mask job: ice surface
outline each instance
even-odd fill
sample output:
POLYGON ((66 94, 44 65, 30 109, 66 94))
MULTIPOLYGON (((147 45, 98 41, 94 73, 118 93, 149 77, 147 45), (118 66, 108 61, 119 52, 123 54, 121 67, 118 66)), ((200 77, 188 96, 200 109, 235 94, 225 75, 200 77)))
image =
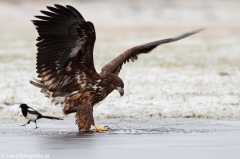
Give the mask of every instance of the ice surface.
MULTIPOLYGON (((240 1, 189 1, 184 0, 172 2, 162 1, 153 1, 147 4, 143 1, 121 1, 121 3, 115 1, 85 2, 69 1, 69 4, 80 10, 84 17, 94 23, 97 34, 94 57, 95 64, 98 71, 108 62, 122 52, 129 48, 143 43, 174 36, 203 27, 208 28, 203 32, 178 42, 161 46, 154 50, 149 55, 141 55, 137 61, 124 65, 120 75, 125 84, 125 95, 121 98, 116 90, 94 108, 94 116, 98 118, 135 118, 139 119, 150 118, 175 118, 179 117, 188 118, 240 118, 240 70, 240 21, 235 19, 240 19, 240 1)), ((20 103, 26 103, 43 113, 47 115, 63 116, 61 106, 52 105, 50 99, 45 98, 38 88, 33 87, 29 82, 31 78, 37 76, 35 72, 36 41, 37 33, 30 21, 36 15, 48 5, 52 5, 52 1, 42 2, 23 1, 16 5, 12 2, 3 1, 0 8, 3 13, 0 17, 0 119, 19 119, 21 113, 18 107, 20 103)))
POLYGON ((19 121, 8 121, 6 122, 0 121, 0 125, 1 157, 9 155, 25 155, 48 154, 50 159, 61 158, 66 158, 66 153, 69 158, 76 158, 76 156, 81 156, 81 158, 86 158, 97 159, 103 156, 106 159, 121 159, 123 158, 130 159, 134 158, 143 159, 149 158, 154 159, 164 158, 171 159, 181 158, 188 159, 239 159, 240 140, 239 135, 240 133, 239 120, 235 120, 223 119, 219 120, 207 119, 179 119, 174 119, 146 120, 124 119, 106 119, 98 120, 98 124, 107 125, 112 129, 110 131, 99 133, 82 133, 78 132, 77 127, 73 124, 72 119, 68 120, 58 121, 43 119, 38 121, 39 129, 33 129, 36 125, 32 123, 26 127, 18 126, 23 123, 19 121))

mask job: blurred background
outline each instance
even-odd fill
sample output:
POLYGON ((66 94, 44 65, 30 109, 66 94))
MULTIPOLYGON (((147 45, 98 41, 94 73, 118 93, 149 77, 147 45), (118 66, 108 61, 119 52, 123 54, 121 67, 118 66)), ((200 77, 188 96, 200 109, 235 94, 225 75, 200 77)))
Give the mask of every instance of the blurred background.
POLYGON ((0 0, 0 115, 0 119, 19 119, 20 114, 19 103, 26 103, 38 110, 47 114, 62 116, 61 106, 52 105, 50 99, 44 97, 38 88, 33 87, 29 82, 31 78, 37 76, 35 67, 37 31, 31 21, 35 15, 41 15, 40 10, 47 10, 45 6, 54 6, 52 4, 71 5, 79 11, 87 21, 91 21, 95 27, 97 39, 94 50, 94 62, 98 73, 104 65, 121 53, 134 46, 152 41, 176 36, 189 31, 204 27, 207 30, 177 42, 160 46, 147 55, 141 55, 137 61, 124 65, 120 75, 125 84, 125 95, 120 98, 118 92, 113 92, 103 101, 95 107, 94 116, 98 118, 134 118, 138 119, 153 118, 173 118, 177 117, 190 118, 240 118, 240 70, 240 0, 150 0, 146 1, 142 0, 101 0, 97 1, 91 0, 33 0, 0 0))

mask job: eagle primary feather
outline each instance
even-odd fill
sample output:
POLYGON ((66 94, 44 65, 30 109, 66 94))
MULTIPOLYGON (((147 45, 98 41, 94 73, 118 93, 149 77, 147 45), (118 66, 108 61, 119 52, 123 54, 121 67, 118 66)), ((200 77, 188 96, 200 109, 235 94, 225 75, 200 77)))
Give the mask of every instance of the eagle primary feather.
POLYGON ((96 37, 94 26, 91 22, 86 21, 80 13, 74 8, 68 5, 66 7, 55 4, 54 7, 47 7, 49 11, 41 11, 45 16, 35 16, 40 20, 33 20, 33 24, 35 25, 39 35, 36 46, 38 47, 37 60, 37 71, 39 79, 35 79, 29 82, 35 86, 41 88, 41 92, 45 94, 48 97, 53 98, 53 102, 64 104, 63 112, 66 114, 76 112, 76 123, 78 124, 79 130, 86 131, 90 129, 91 125, 95 126, 96 131, 108 129, 95 125, 93 117, 93 106, 104 99, 115 89, 119 91, 120 95, 123 95, 124 82, 118 76, 123 64, 130 60, 135 61, 139 54, 149 52, 156 47, 161 44, 173 42, 194 34, 202 30, 201 29, 181 35, 177 37, 152 42, 134 47, 124 52, 112 61, 102 68, 101 74, 97 73, 94 66, 93 55, 93 50, 96 37))
POLYGON ((204 29, 200 29, 187 33, 183 34, 179 36, 172 38, 165 39, 152 42, 148 43, 133 47, 134 48, 129 49, 121 54, 116 58, 102 68, 101 73, 102 74, 108 73, 112 73, 119 74, 119 73, 121 69, 122 65, 130 60, 133 62, 136 60, 137 60, 139 54, 146 53, 150 52, 152 50, 157 47, 157 46, 162 44, 169 43, 179 40, 197 33, 203 30, 204 29))

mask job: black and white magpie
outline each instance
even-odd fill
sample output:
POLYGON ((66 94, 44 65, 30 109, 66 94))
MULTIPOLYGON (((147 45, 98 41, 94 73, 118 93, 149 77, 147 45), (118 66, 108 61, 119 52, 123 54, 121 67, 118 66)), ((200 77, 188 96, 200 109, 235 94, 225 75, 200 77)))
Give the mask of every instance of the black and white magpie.
POLYGON ((28 104, 21 104, 19 107, 21 108, 23 116, 29 120, 26 124, 20 125, 23 126, 24 126, 28 124, 32 121, 35 122, 36 126, 35 130, 36 129, 38 128, 37 125, 36 120, 40 119, 41 118, 53 119, 60 120, 64 120, 61 118, 49 116, 45 116, 35 110, 27 105, 28 104))

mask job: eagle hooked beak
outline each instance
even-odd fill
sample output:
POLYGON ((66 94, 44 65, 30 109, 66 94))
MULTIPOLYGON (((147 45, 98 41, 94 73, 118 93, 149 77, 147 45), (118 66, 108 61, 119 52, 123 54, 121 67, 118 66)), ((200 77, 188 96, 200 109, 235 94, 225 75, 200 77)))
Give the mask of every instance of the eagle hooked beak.
POLYGON ((124 95, 124 89, 121 87, 117 87, 118 92, 119 90, 120 96, 122 96, 124 95))

